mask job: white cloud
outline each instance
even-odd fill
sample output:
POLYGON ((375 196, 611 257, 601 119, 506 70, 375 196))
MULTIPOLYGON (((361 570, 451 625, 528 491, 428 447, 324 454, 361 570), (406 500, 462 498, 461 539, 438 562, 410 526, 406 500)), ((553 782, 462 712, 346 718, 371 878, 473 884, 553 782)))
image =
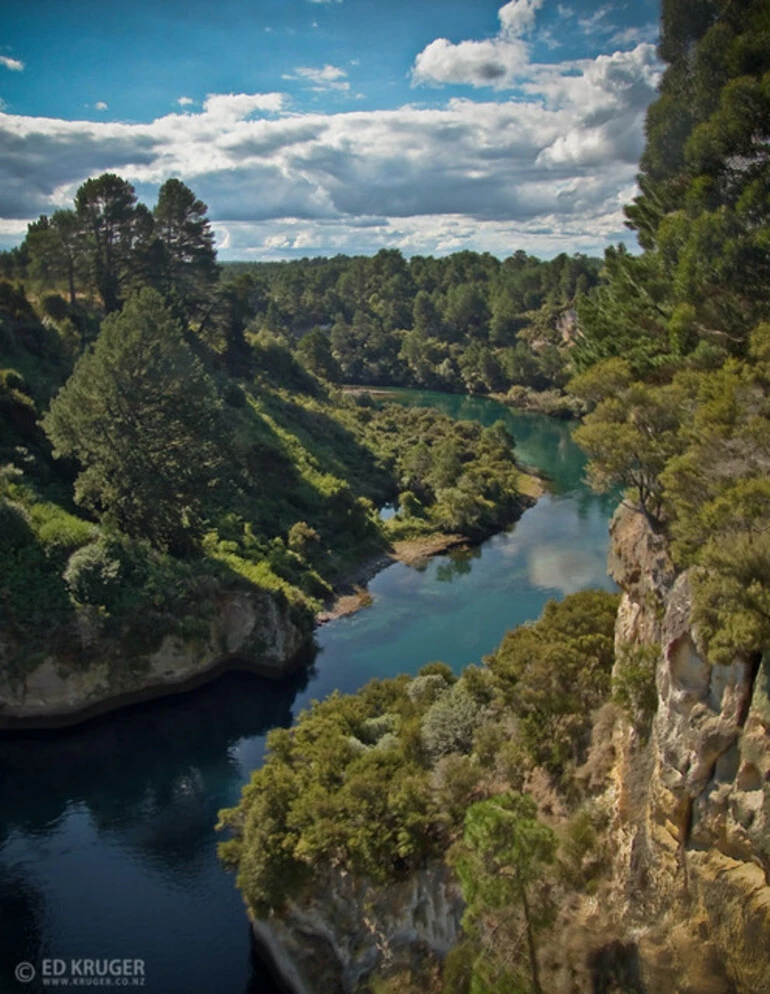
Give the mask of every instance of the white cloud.
POLYGON ((177 104, 183 107, 192 105, 196 102, 191 98, 186 96, 182 96, 177 100, 177 104))
POLYGON ((104 111, 108 109, 108 104, 103 101, 99 101, 94 104, 94 108, 99 111, 104 111))
POLYGON ((0 65, 11 71, 24 71, 25 65, 22 61, 6 56, 0 56, 0 65))
POLYGON ((231 120, 235 121, 244 119, 259 111, 263 112, 274 113, 280 112, 286 104, 286 95, 275 92, 264 94, 208 94, 204 102, 203 109, 205 114, 224 121, 231 120))
POLYGON ((308 83, 313 90, 317 92, 336 90, 345 92, 350 90, 350 84, 347 80, 347 71, 327 63, 322 68, 304 67, 299 67, 295 69, 293 74, 284 74, 282 78, 286 80, 298 80, 308 83))
POLYGON ((465 41, 455 44, 442 37, 430 43, 416 58, 412 73, 414 84, 467 84, 477 88, 490 86, 499 89, 507 89, 523 74, 528 65, 528 53, 526 45, 518 39, 506 40, 500 38, 482 41, 465 41))
MULTIPOLYGON (((563 250, 593 252, 624 235, 622 206, 633 195, 646 107, 654 96, 659 70, 653 46, 643 43, 628 51, 558 65, 529 63, 527 52, 503 71, 520 73, 515 96, 489 101, 451 98, 443 107, 403 106, 397 109, 340 113, 297 113, 282 93, 209 94, 202 108, 171 113, 147 123, 68 121, 0 113, 0 220, 0 236, 11 226, 68 203, 84 178, 110 170, 127 177, 149 203, 168 176, 180 176, 210 207, 220 247, 229 258, 375 250, 385 244, 412 253, 445 253, 461 248, 485 249, 505 255, 519 247, 548 256, 563 250)), ((293 76, 314 88, 348 84, 345 69, 327 65, 295 69, 293 76)), ((526 44, 519 36, 491 41, 510 50, 526 44)), ((521 7, 517 30, 528 23, 521 7)))
POLYGON ((498 14, 501 24, 501 34, 513 37, 518 37, 531 31, 534 27, 536 11, 542 6, 543 0, 512 0, 500 9, 498 14))
POLYGON ((344 0, 309 0, 309 2, 317 4, 327 4, 335 2, 339 2, 340 4, 344 0))
POLYGON ((468 40, 455 44, 445 38, 435 39, 417 56, 412 71, 412 84, 429 84, 433 85, 460 84, 470 85, 475 88, 490 87, 497 89, 510 89, 529 69, 529 47, 520 36, 530 33, 534 27, 536 13, 544 0, 512 0, 499 9, 500 31, 496 38, 479 41, 468 40))
POLYGON ((599 32, 605 32, 615 30, 612 26, 602 23, 607 15, 612 11, 612 4, 606 4, 598 9, 588 17, 580 19, 578 23, 585 33, 589 35, 599 32))
POLYGON ((612 45, 622 46, 635 45, 644 42, 655 42, 659 33, 659 26, 653 22, 647 25, 636 27, 631 27, 617 31, 613 34, 609 40, 612 45))

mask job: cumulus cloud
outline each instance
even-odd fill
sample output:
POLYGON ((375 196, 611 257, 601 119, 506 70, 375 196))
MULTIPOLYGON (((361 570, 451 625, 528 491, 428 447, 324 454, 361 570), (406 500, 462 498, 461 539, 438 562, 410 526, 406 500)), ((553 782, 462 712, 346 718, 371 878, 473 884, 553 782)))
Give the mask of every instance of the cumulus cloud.
POLYGON ((0 65, 11 71, 24 71, 25 65, 22 61, 6 56, 0 55, 0 65))
POLYGON ((226 121, 230 120, 235 121, 244 119, 258 112, 276 113, 282 110, 287 102, 285 94, 274 92, 263 94, 208 94, 202 107, 206 115, 226 121))
MULTIPOLYGON (((149 203, 168 176, 182 177, 209 206, 220 248, 227 258, 375 250, 384 245, 413 253, 444 253, 470 247, 506 254, 519 247, 550 256, 562 250, 596 252, 624 234, 622 207, 633 195, 646 108, 654 96, 660 70, 652 44, 643 41, 630 50, 561 64, 531 63, 528 41, 541 0, 514 0, 500 8, 500 33, 493 39, 454 44, 439 38, 418 55, 413 77, 436 83, 463 81, 498 89, 494 100, 455 98, 438 107, 404 106, 395 109, 341 113, 298 113, 283 93, 208 94, 201 108, 192 109, 192 98, 178 98, 180 110, 147 123, 68 121, 0 113, 0 240, 10 238, 24 220, 68 203, 82 180, 110 169, 128 178, 149 203), (515 89, 505 98, 501 91, 515 80, 515 89)), ((300 66, 290 76, 313 89, 348 89, 347 71, 328 63, 320 68, 300 66)))
POLYGON ((467 84, 477 88, 491 86, 498 89, 508 89, 521 76, 528 66, 528 48, 521 40, 499 38, 482 41, 463 41, 456 45, 443 37, 430 43, 416 58, 412 73, 413 82, 417 84, 467 84))
POLYGON ((501 8, 498 15, 501 23, 501 30, 504 35, 517 37, 531 31, 534 26, 536 10, 542 6, 543 0, 512 0, 501 8))
POLYGON ((347 79, 347 71, 327 63, 322 68, 304 67, 297 67, 292 74, 284 74, 282 78, 286 80, 297 80, 307 83, 311 89, 317 92, 322 92, 334 90, 346 92, 350 90, 350 84, 347 79))
POLYGON ((445 38, 435 39, 417 56, 412 71, 413 84, 466 84, 477 88, 490 86, 499 89, 508 89, 527 71, 529 64, 529 47, 521 37, 533 29, 537 10, 544 0, 512 0, 499 10, 500 32, 496 38, 479 41, 471 40, 455 44, 445 38))
POLYGON ((104 111, 108 109, 108 104, 103 101, 99 101, 94 104, 94 108, 99 111, 104 111))

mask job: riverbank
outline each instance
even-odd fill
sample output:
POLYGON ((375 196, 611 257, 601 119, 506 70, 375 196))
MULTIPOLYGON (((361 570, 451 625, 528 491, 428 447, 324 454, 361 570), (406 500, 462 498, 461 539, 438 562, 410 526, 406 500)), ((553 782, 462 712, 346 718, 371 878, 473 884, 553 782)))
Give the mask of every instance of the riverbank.
MULTIPOLYGON (((584 412, 583 405, 577 398, 571 397, 557 389, 538 391, 528 387, 513 387, 506 393, 492 393, 475 395, 480 399, 492 400, 502 404, 514 411, 532 414, 540 414, 564 421, 579 421, 584 412)), ((342 394, 355 397, 366 394, 374 399, 387 400, 392 391, 414 389, 409 387, 341 386, 342 394)), ((450 396, 465 396, 462 394, 450 394, 450 396)))
POLYGON ((334 593, 323 610, 316 615, 316 624, 320 626, 336 619, 350 615, 372 604, 372 598, 366 588, 367 583, 384 569, 398 561, 415 568, 435 556, 473 545, 467 537, 455 534, 437 533, 412 539, 400 540, 394 543, 391 550, 366 561, 345 575, 335 586, 334 593))
POLYGON ((502 527, 475 537, 454 533, 436 533, 396 540, 388 551, 371 558, 360 564, 340 578, 334 587, 333 595, 316 616, 316 625, 321 626, 331 621, 351 615, 373 604, 372 596, 365 587, 378 573, 397 562, 413 567, 418 568, 436 556, 476 547, 484 541, 515 523, 527 509, 535 504, 546 491, 545 481, 530 471, 522 471, 520 478, 521 505, 516 515, 502 527))

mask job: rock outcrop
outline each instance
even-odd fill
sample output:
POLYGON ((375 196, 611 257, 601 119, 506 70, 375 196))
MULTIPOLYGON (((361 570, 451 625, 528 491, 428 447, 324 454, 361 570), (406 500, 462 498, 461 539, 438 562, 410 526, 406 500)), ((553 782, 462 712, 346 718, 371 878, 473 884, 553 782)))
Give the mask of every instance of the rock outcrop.
POLYGON ((400 968, 409 966, 428 955, 443 957, 457 940, 464 906, 458 886, 445 866, 438 864, 416 872, 403 881, 377 886, 344 873, 331 873, 327 879, 316 881, 312 889, 289 905, 281 914, 252 922, 256 939, 287 986, 296 994, 353 994, 361 981, 376 968, 400 968))
POLYGON ((154 638, 152 630, 106 634, 98 618, 83 610, 66 638, 35 664, 16 677, 12 667, 3 665, 3 654, 19 650, 0 641, 0 672, 9 673, 0 684, 0 728, 65 725, 137 701, 187 689, 210 678, 220 668, 238 666, 275 679, 285 676, 300 664, 301 653, 312 635, 312 619, 300 619, 288 604, 269 593, 253 588, 222 591, 201 606, 193 631, 154 638))
POLYGON ((634 954, 640 961, 641 990, 671 994, 762 994, 770 989, 770 655, 736 657, 727 665, 710 664, 692 621, 691 571, 677 574, 664 542, 640 513, 622 506, 613 518, 610 572, 623 590, 616 630, 617 659, 631 646, 648 650, 656 667, 657 708, 648 742, 624 717, 615 726, 616 763, 612 778, 614 869, 610 898, 615 919, 623 923, 624 938, 634 935, 634 954))

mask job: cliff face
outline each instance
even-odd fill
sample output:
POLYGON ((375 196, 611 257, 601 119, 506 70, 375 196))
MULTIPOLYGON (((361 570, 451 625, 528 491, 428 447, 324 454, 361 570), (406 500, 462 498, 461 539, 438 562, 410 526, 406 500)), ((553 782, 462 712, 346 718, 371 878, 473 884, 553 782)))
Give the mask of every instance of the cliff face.
POLYGON ((622 506, 613 518, 610 572, 623 591, 616 629, 616 648, 619 661, 630 646, 647 649, 656 669, 657 709, 647 743, 624 717, 615 726, 616 761, 612 776, 614 797, 612 834, 615 854, 611 899, 639 966, 638 991, 703 994, 756 994, 770 990, 770 652, 761 658, 735 657, 729 665, 710 665, 691 619, 690 572, 676 573, 662 538, 653 533, 642 515, 622 506))
POLYGON ((350 994, 357 990, 359 982, 377 967, 407 967, 416 958, 432 954, 443 957, 457 940, 464 905, 457 885, 446 868, 439 864, 416 872, 402 882, 376 886, 347 874, 336 873, 316 882, 311 891, 289 905, 280 915, 253 922, 255 936, 272 961, 277 971, 295 994, 350 994))
MULTIPOLYGON (((45 725, 67 724, 128 703, 187 688, 206 679, 220 666, 237 664, 266 676, 280 678, 297 666, 298 655, 311 636, 311 625, 295 618, 289 606, 267 593, 254 589, 226 591, 214 596, 197 622, 194 635, 168 635, 151 649, 142 649, 137 642, 152 643, 152 632, 126 632, 119 636, 105 634, 98 618, 86 612, 80 614, 66 644, 55 649, 21 677, 5 676, 0 683, 0 729, 38 724, 45 725)), ((4 655, 19 651, 0 637, 0 673, 12 673, 11 667, 4 665, 4 655)))

